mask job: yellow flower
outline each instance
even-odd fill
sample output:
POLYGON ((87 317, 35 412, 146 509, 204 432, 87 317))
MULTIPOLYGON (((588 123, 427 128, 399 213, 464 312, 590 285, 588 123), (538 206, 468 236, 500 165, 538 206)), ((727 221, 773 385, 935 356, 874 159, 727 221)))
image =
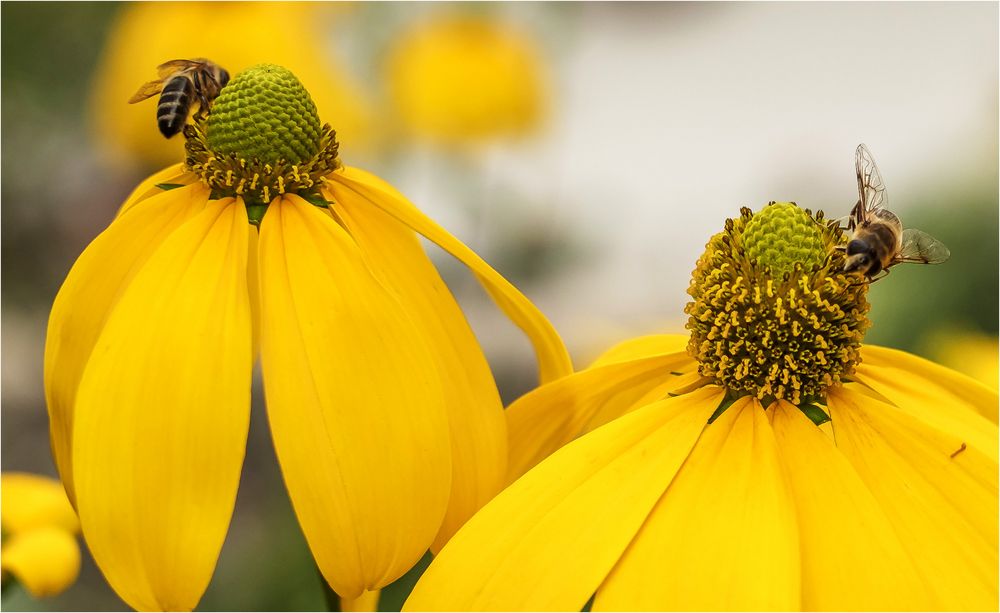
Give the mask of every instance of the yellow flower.
POLYGON ((859 344, 865 322, 867 283, 859 276, 843 274, 842 233, 790 204, 776 204, 752 216, 748 210, 711 241, 695 272, 688 309, 691 338, 669 335, 636 338, 611 349, 587 369, 526 394, 508 409, 513 484, 477 513, 440 552, 413 591, 403 610, 579 610, 593 596, 592 610, 994 610, 998 600, 997 394, 967 377, 904 352, 859 344))
POLYGON ((419 244, 418 232, 467 264, 497 303, 535 344, 542 380, 552 380, 572 371, 563 343, 542 314, 504 278, 377 176, 341 164, 333 131, 322 125, 304 87, 285 68, 260 64, 235 77, 216 100, 207 119, 186 127, 187 162, 156 173, 134 191, 110 226, 81 254, 55 300, 48 329, 45 376, 54 452, 61 475, 75 501, 88 547, 111 585, 126 602, 139 609, 192 609, 210 579, 233 509, 247 435, 252 365, 260 353, 270 426, 282 472, 300 524, 323 575, 339 595, 350 600, 400 577, 430 546, 436 551, 467 518, 502 487, 506 468, 506 436, 501 404, 487 363, 459 308, 419 244))
POLYGON ((59 595, 74 583, 79 573, 80 553, 75 537, 79 529, 77 518, 67 499, 62 484, 49 478, 24 473, 6 472, 0 475, 0 524, 3 534, 3 543, 0 552, 0 568, 5 576, 11 574, 36 598, 59 595))
POLYGON ((928 354, 944 365, 964 373, 993 389, 998 389, 998 338, 974 332, 945 328, 934 331, 923 345, 929 350, 928 354))
POLYGON ((536 127, 544 112, 546 94, 540 53, 532 40, 505 24, 473 16, 442 15, 419 23, 399 37, 389 52, 386 67, 386 78, 391 98, 395 103, 404 126, 415 135, 449 143, 473 142, 497 136, 522 134, 536 127))
POLYGON ((353 150, 372 146, 375 127, 367 92, 330 53, 322 43, 326 38, 322 27, 331 9, 326 5, 304 2, 188 2, 146 3, 122 4, 120 16, 112 27, 93 83, 90 110, 95 133, 111 158, 121 164, 159 166, 174 163, 183 156, 183 138, 164 139, 156 128, 156 103, 125 105, 140 85, 156 77, 156 66, 168 59, 205 57, 225 67, 232 76, 252 65, 267 61, 291 67, 310 91, 322 116, 336 118, 339 139, 353 150))

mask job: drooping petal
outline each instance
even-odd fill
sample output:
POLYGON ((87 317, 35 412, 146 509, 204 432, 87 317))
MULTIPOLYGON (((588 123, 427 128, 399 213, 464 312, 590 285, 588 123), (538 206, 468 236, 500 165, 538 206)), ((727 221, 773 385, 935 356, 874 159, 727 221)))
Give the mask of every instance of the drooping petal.
POLYGON ((352 191, 335 185, 327 196, 336 203, 336 215, 358 245, 366 261, 381 281, 395 292, 405 310, 411 314, 413 324, 424 336, 432 350, 443 381, 443 393, 451 430, 452 472, 452 487, 448 510, 432 549, 436 553, 464 522, 503 487, 507 463, 507 435, 503 407, 489 365, 461 310, 421 246, 415 233, 352 191))
POLYGON ((79 522, 75 513, 67 498, 63 485, 57 480, 38 475, 16 472, 4 472, 0 477, 0 524, 4 533, 17 533, 39 527, 48 526, 57 527, 72 534, 79 530, 79 522))
POLYGON ((589 367, 591 368, 609 363, 632 360, 659 355, 671 354, 686 351, 689 337, 685 335, 675 334, 657 334, 631 338, 611 347, 600 355, 589 367))
POLYGON ((793 502, 779 462, 776 441, 764 412, 757 400, 740 399, 705 429, 682 467, 596 595, 593 610, 643 610, 666 611, 705 610, 752 610, 767 611, 798 609, 800 605, 799 551, 798 532, 793 502))
MULTIPOLYGON (((261 324, 261 308, 259 262, 259 233, 254 229, 249 233, 248 250, 248 264, 247 275, 253 333, 252 340, 254 362, 259 355, 261 324)), ((242 198, 238 198, 237 203, 245 206, 242 198)))
POLYGON ((373 275, 353 239, 329 215, 294 195, 272 203, 262 222, 259 248, 262 304, 261 354, 269 419, 279 461, 300 524, 324 577, 339 595, 353 600, 364 591, 379 588, 402 575, 424 554, 438 530, 447 505, 451 479, 449 427, 435 361, 411 317, 394 294, 373 275))
POLYGON ((345 612, 356 612, 360 613, 369 612, 374 612, 378 610, 378 603, 380 595, 380 590, 364 591, 359 597, 353 599, 345 598, 340 598, 340 611, 345 612))
POLYGON ((46 340, 44 373, 46 397, 49 415, 51 441, 56 464, 71 501, 75 498, 71 463, 71 435, 73 424, 73 408, 79 382, 96 340, 110 311, 132 279, 162 242, 186 221, 204 208, 208 198, 208 189, 200 185, 193 186, 171 190, 147 199, 136 205, 131 213, 116 220, 90 244, 77 260, 56 296, 49 319, 46 340))
POLYGON ((942 608, 928 591, 888 518, 846 458, 837 450, 831 439, 793 405, 782 401, 768 409, 778 446, 778 451, 795 503, 801 551, 802 609, 827 611, 934 610, 942 608))
POLYGON ((252 364, 251 327, 246 276, 249 226, 245 209, 228 199, 212 202, 162 242, 114 305, 82 376, 76 402, 73 432, 73 468, 81 526, 92 554, 111 586, 135 609, 190 610, 197 604, 211 576, 231 518, 244 453, 248 426, 252 364))
POLYGON ((892 402, 898 405, 912 398, 938 399, 943 407, 952 407, 960 403, 969 406, 994 423, 998 424, 998 392, 968 376, 906 352, 878 346, 864 345, 862 349, 862 361, 856 368, 857 379, 871 386, 892 402))
POLYGON ((31 529, 5 538, 0 555, 0 568, 5 573, 12 573, 34 598, 50 597, 60 594, 75 582, 80 570, 80 554, 79 547, 73 534, 57 527, 50 526, 31 529))
POLYGON ((525 296, 470 249, 425 215, 397 191, 379 178, 359 169, 346 167, 330 176, 327 185, 336 195, 341 188, 351 191, 435 243, 469 267, 497 305, 526 333, 534 346, 539 365, 540 383, 546 383, 572 373, 572 366, 569 355, 558 334, 543 313, 528 300, 525 296))
POLYGON ((512 403, 506 412, 508 427, 509 454, 508 482, 512 482, 555 451, 585 432, 622 415, 650 390, 670 383, 672 370, 688 364, 692 360, 684 353, 674 353, 618 362, 614 361, 576 373, 535 389, 512 403), (602 423, 591 425, 600 414, 602 423))
POLYGON ((993 610, 998 601, 998 501, 997 463, 978 449, 970 447, 958 453, 963 441, 952 434, 934 428, 895 407, 844 388, 832 388, 828 398, 838 448, 849 460, 885 513, 923 578, 945 610, 993 610))
POLYGON ((189 185, 195 183, 198 179, 196 175, 184 169, 184 163, 177 163, 157 172, 141 182, 129 195, 119 209, 116 217, 120 216, 140 202, 150 197, 157 195, 166 190, 158 185, 189 185))
POLYGON ((674 476, 723 395, 720 389, 711 387, 644 407, 603 427, 562 448, 510 486, 471 518, 433 561, 403 606, 404 611, 437 610, 580 610, 614 564, 674 476))

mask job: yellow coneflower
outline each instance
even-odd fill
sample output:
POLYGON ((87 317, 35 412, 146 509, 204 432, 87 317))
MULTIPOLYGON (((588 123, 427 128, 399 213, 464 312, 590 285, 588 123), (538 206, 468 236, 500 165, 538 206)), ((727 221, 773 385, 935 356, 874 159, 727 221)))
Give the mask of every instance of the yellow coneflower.
POLYGON ((155 121, 156 104, 124 105, 140 85, 156 76, 155 67, 169 59, 210 58, 234 75, 255 64, 269 62, 291 67, 310 92, 322 117, 336 117, 338 138, 353 150, 370 147, 377 138, 370 95, 324 44, 326 34, 320 25, 334 23, 345 6, 303 2, 140 2, 121 5, 120 13, 111 26, 108 39, 96 69, 89 110, 96 137, 112 159, 126 165, 152 167, 172 164, 183 156, 183 138, 164 140, 156 130, 149 130, 150 121, 155 121), (275 28, 275 23, 296 23, 296 28, 275 28))
POLYGON ((61 484, 55 480, 32 474, 5 471, 0 477, 0 527, 3 533, 3 542, 0 551, 0 566, 6 583, 8 574, 14 577, 35 598, 55 596, 63 592, 75 582, 80 570, 80 552, 75 536, 79 529, 79 523, 61 484))
POLYGON ((637 338, 612 349, 587 369, 529 393, 509 407, 512 479, 524 474, 476 514, 442 550, 414 589, 403 610, 579 610, 593 597, 592 610, 994 610, 998 603, 997 394, 972 379, 903 352, 860 344, 868 323, 865 279, 843 273, 842 232, 789 203, 777 203, 754 215, 747 210, 710 241, 694 272, 688 309, 690 338, 674 335, 637 338))
POLYGON ((49 323, 45 375, 54 454, 94 558, 116 592, 136 609, 192 609, 210 580, 233 510, 248 429, 252 365, 260 353, 270 427, 283 475, 299 521, 323 575, 338 594, 352 600, 401 576, 430 547, 436 550, 481 505, 502 488, 506 466, 506 434, 502 408, 489 367, 460 310, 417 240, 421 233, 469 266, 497 303, 535 344, 542 380, 552 380, 572 371, 563 343, 542 314, 505 279, 376 176, 341 164, 333 130, 320 122, 308 93, 288 69, 260 64, 235 77, 216 100, 209 116, 185 127, 187 161, 152 176, 133 192, 109 227, 79 257, 56 298, 49 323))
POLYGON ((509 25, 479 16, 443 14, 418 22, 396 40, 389 52, 385 68, 389 94, 399 113, 403 126, 415 135, 446 143, 464 143, 481 141, 492 137, 523 134, 537 125, 545 110, 546 95, 541 53, 532 40, 509 25))

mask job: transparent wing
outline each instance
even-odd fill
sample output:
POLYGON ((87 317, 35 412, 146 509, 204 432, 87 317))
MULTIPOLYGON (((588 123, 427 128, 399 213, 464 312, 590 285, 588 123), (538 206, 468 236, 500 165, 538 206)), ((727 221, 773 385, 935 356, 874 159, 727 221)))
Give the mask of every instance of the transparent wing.
POLYGON ((181 71, 190 69, 199 65, 199 62, 191 60, 181 59, 174 59, 166 62, 158 66, 157 69, 158 74, 161 79, 165 79, 175 73, 181 71))
POLYGON ((895 259, 901 262, 910 262, 930 264, 942 263, 950 257, 950 251, 943 243, 926 233, 916 229, 905 229, 902 234, 902 246, 899 254, 895 259))
POLYGON ((159 94, 163 85, 163 79, 157 79, 143 84, 139 89, 128 101, 129 104, 133 104, 159 94))
POLYGON ((883 180, 870 152, 864 144, 860 144, 856 151, 856 171, 859 193, 859 200, 854 209, 851 216, 856 225, 861 223, 866 215, 878 209, 887 207, 887 197, 883 180))

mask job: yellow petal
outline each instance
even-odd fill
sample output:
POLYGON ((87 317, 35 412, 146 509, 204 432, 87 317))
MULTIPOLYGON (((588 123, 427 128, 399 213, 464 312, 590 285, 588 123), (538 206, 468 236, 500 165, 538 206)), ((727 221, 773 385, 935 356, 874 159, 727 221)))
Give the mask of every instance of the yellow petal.
POLYGON ((135 206, 131 213, 116 220, 89 245, 73 266, 55 299, 49 319, 46 341, 44 375, 52 446, 57 468, 72 502, 75 496, 71 466, 71 433, 73 425, 73 407, 79 381, 96 340, 110 311, 132 279, 166 238, 186 221, 203 209, 208 199, 208 189, 200 184, 168 191, 147 199, 135 206))
POLYGON ((329 176, 328 187, 336 193, 341 188, 351 191, 435 243, 469 267, 497 305, 526 333, 534 346, 539 365, 539 382, 544 383, 572 373, 572 366, 569 355, 558 334, 543 313, 518 290, 484 261, 473 251, 426 216, 390 185, 370 173, 354 168, 346 167, 329 176))
POLYGON ((0 567, 5 574, 9 572, 36 598, 56 596, 64 591, 74 583, 79 573, 80 565, 80 550, 75 538, 71 533, 56 527, 39 527, 6 538, 0 552, 0 567))
POLYGON ((472 514, 503 488, 507 463, 507 435, 503 407, 488 363, 461 310, 421 246, 415 233, 353 192, 334 184, 327 197, 336 202, 336 214, 358 246, 368 264, 383 283, 393 290, 432 350, 444 383, 443 392, 450 425, 452 461, 452 487, 448 510, 432 548, 436 552, 472 514))
MULTIPOLYGON (((878 393, 867 396, 889 401, 903 412, 917 418, 934 428, 951 434, 967 444, 984 453, 996 463, 998 459, 997 424, 985 416, 981 408, 964 401, 961 396, 963 381, 950 381, 948 386, 940 385, 938 380, 925 379, 921 375, 906 368, 903 362, 890 365, 885 363, 867 364, 858 367, 854 377, 861 383, 848 386, 852 389, 863 394, 869 391, 866 387, 878 393)), ((996 394, 992 394, 994 405, 998 402, 996 394)))
POLYGON ((778 460, 778 451, 772 430, 758 401, 744 398, 735 403, 704 431, 687 460, 595 597, 593 610, 748 610, 769 611, 800 608, 798 531, 793 503, 778 460))
POLYGON ((714 386, 644 407, 603 427, 562 448, 514 483, 476 514, 440 552, 415 587, 404 606, 403 611, 438 610, 550 610, 579 611, 614 564, 685 459, 723 394, 714 386))
MULTIPOLYGON (((247 275, 252 321, 254 362, 259 355, 261 323, 261 303, 259 269, 259 234, 256 227, 249 232, 248 251, 248 266, 247 275)), ((237 202, 243 205, 243 199, 238 197, 237 202)))
POLYGON ((998 502, 997 463, 975 448, 968 448, 952 457, 963 441, 953 435, 935 429, 892 406, 844 388, 832 388, 828 398, 838 448, 850 461, 886 514, 926 583, 946 610, 994 610, 998 601, 998 502))
POLYGON ((906 352, 878 346, 864 345, 862 349, 862 363, 857 366, 856 378, 874 388, 893 403, 899 405, 898 398, 907 399, 914 397, 935 398, 944 406, 955 406, 958 402, 968 405, 995 424, 998 423, 998 391, 989 388, 973 378, 906 352))
POLYGON ((294 195, 272 203, 262 222, 259 248, 262 304, 261 354, 269 420, 285 481, 303 532, 325 578, 340 596, 352 599, 369 590, 382 587, 407 571, 426 551, 441 524, 450 492, 451 464, 449 428, 434 359, 404 306, 373 276, 351 236, 326 213, 294 195))
POLYGON ((353 599, 345 598, 340 598, 340 611, 345 612, 374 612, 378 610, 378 603, 380 594, 380 590, 364 591, 359 597, 353 599))
POLYGON ((851 465, 824 433, 798 409, 782 400, 768 409, 778 446, 779 455, 795 501, 801 548, 802 610, 853 610, 936 610, 942 607, 926 589, 922 579, 887 517, 851 465))
POLYGON ((120 216, 140 202, 148 198, 170 190, 166 190, 156 186, 162 184, 176 184, 189 185, 198 181, 197 176, 185 170, 182 162, 170 166, 154 174, 143 181, 134 189, 119 209, 116 217, 120 216))
POLYGON ((590 368, 615 362, 625 361, 660 355, 685 352, 689 339, 687 335, 671 334, 659 334, 632 338, 615 345, 603 353, 591 364, 590 368))
POLYGON ((660 387, 675 377, 669 372, 686 364, 692 360, 685 354, 674 353, 620 362, 612 362, 579 372, 535 389, 512 403, 506 412, 508 427, 509 454, 508 482, 514 481, 546 457, 584 432, 621 416, 651 389, 660 387), (600 413, 601 423, 591 425, 600 413))
POLYGON ((248 427, 252 364, 251 325, 246 275, 249 226, 244 206, 229 199, 212 202, 167 238, 125 290, 109 316, 80 382, 73 431, 73 467, 81 525, 93 557, 116 592, 135 609, 190 610, 196 605, 210 579, 229 524, 238 485, 248 427))
POLYGON ((4 533, 16 533, 44 526, 56 527, 72 534, 79 530, 79 524, 76 514, 68 500, 63 485, 59 481, 44 476, 15 472, 4 472, 0 477, 0 522, 4 533))

